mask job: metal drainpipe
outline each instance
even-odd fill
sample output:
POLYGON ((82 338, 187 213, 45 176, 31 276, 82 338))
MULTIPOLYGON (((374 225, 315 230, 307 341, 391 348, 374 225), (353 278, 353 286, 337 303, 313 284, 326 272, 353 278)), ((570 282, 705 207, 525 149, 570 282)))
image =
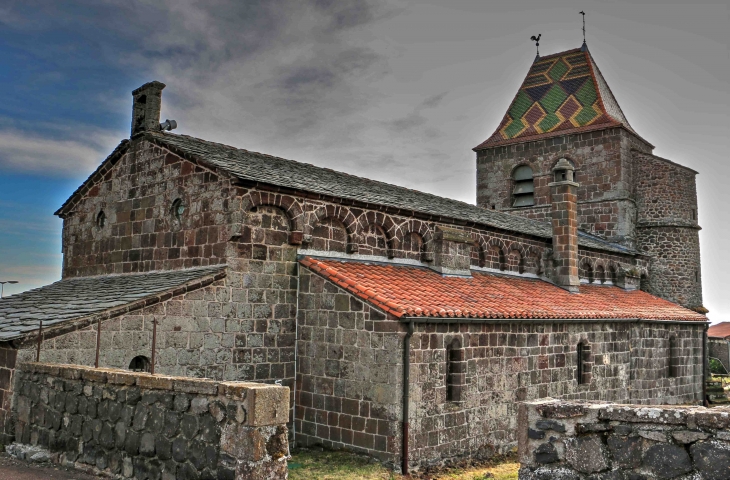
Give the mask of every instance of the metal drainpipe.
POLYGON ((403 414, 402 431, 402 475, 408 475, 409 471, 409 446, 408 442, 409 438, 409 391, 410 369, 410 340, 413 334, 414 328, 414 320, 408 321, 408 330, 404 338, 403 369, 403 401, 402 410, 403 414))
POLYGON ((707 335, 709 324, 705 323, 703 336, 702 351, 702 403, 705 407, 709 407, 709 403, 707 399, 706 386, 708 370, 707 345, 707 335))

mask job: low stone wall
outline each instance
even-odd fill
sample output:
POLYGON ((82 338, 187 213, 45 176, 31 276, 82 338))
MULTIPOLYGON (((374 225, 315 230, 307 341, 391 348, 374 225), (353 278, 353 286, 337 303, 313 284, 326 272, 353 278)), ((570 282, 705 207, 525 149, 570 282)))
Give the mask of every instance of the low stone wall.
POLYGON ((520 480, 647 480, 651 479, 712 480, 730 480, 730 407, 711 408, 695 407, 644 406, 567 402, 548 399, 520 404, 519 429, 520 480))
POLYGON ((162 376, 118 370, 36 363, 20 363, 15 373, 13 408, 16 442, 47 448, 53 461, 90 471, 109 474, 115 477, 158 480, 189 479, 281 479, 287 476, 288 445, 286 424, 289 410, 289 388, 274 385, 162 376))

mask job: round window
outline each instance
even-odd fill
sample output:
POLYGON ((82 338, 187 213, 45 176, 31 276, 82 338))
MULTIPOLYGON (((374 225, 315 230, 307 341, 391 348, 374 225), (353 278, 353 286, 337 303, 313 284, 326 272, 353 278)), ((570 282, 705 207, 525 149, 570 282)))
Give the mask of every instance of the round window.
POLYGON ((185 210, 185 206, 182 201, 182 200, 178 198, 172 202, 171 212, 172 215, 175 219, 180 220, 185 210))

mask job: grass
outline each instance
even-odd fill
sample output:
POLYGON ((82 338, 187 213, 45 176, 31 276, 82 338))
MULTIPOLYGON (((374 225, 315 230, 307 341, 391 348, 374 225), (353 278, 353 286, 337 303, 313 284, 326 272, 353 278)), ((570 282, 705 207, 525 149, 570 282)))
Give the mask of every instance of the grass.
MULTIPOLYGON (((302 449, 294 453, 289 463, 289 480, 399 480, 407 478, 391 471, 367 457, 340 451, 319 451, 302 449)), ((519 465, 512 458, 502 462, 477 467, 457 468, 441 471, 434 474, 417 476, 413 478, 423 478, 445 480, 517 480, 519 465)))

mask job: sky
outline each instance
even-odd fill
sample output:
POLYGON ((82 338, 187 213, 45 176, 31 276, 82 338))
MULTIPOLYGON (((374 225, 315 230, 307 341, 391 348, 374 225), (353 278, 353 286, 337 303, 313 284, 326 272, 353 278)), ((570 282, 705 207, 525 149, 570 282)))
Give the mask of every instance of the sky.
POLYGON ((18 280, 18 285, 5 285, 7 295, 59 280, 61 261, 61 221, 52 214, 130 131, 132 90, 153 79, 164 82, 162 117, 178 120, 177 132, 347 172, 474 203, 476 198, 474 148, 495 130, 534 59, 535 48, 529 36, 542 34, 540 50, 545 55, 581 46, 581 9, 586 12, 588 47, 635 131, 657 147, 654 153, 697 170, 704 301, 712 321, 730 321, 730 304, 724 279, 730 268, 730 255, 723 250, 730 233, 729 143, 730 57, 727 30, 730 6, 724 1, 560 0, 469 1, 465 0, 207 0, 73 0, 61 2, 0 0, 0 88, 4 93, 0 108, 0 280, 18 280))

